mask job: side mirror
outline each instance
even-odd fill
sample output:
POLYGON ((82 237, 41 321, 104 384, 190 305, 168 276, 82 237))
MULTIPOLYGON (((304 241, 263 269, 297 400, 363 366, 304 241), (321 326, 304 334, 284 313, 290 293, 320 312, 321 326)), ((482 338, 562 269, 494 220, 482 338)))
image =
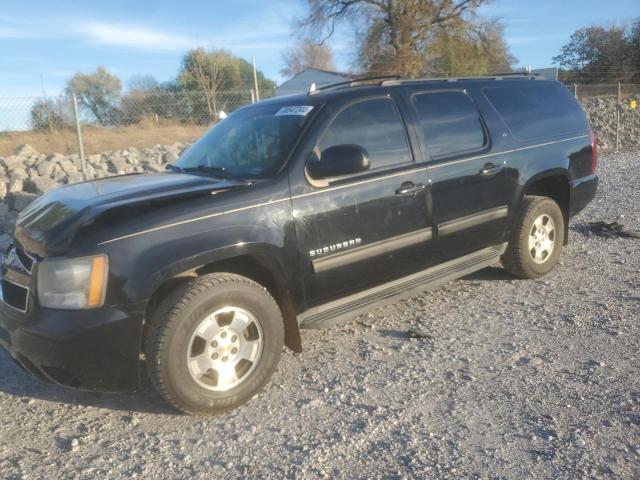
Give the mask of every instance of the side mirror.
POLYGON ((312 162, 307 165, 307 172, 310 177, 317 180, 353 174, 368 170, 370 167, 370 163, 367 151, 359 145, 347 144, 331 147, 322 152, 320 160, 312 162))

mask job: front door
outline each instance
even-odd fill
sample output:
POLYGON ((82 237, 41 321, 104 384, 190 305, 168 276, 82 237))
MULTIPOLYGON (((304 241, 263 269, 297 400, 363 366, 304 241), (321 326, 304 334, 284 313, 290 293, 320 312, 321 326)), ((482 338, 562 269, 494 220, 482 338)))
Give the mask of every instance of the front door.
POLYGON ((363 99, 340 106, 336 105, 324 112, 326 126, 318 136, 313 155, 320 159, 324 150, 337 145, 358 144, 367 151, 371 164, 369 170, 353 176, 331 179, 323 186, 308 178, 292 181, 292 199, 296 232, 308 306, 317 305, 420 269, 425 264, 432 237, 430 216, 427 202, 428 179, 425 167, 419 168, 414 162, 405 127, 394 98, 387 96, 363 99))

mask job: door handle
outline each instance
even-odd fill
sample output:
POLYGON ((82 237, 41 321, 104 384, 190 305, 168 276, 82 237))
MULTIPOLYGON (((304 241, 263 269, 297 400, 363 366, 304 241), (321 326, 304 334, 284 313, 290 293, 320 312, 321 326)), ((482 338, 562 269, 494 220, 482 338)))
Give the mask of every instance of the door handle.
POLYGON ((496 165, 490 162, 488 162, 483 166, 479 173, 482 175, 494 175, 500 171, 504 169, 504 165, 496 165))
POLYGON ((410 181, 406 181, 408 182, 403 182, 399 188, 395 190, 395 195, 412 196, 416 194, 416 193, 425 189, 426 185, 421 183, 415 184, 410 181))

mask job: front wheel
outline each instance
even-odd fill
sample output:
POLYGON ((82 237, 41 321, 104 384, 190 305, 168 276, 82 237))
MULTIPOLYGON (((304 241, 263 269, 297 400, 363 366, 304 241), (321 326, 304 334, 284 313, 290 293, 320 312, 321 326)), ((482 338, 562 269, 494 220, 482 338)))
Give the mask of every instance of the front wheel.
POLYGON ((538 196, 525 196, 518 214, 515 220, 508 247, 501 260, 504 266, 510 273, 523 278, 536 278, 544 275, 551 271, 557 263, 564 243, 564 217, 557 203, 550 198, 538 196))
POLYGON ((236 407, 249 400, 266 384, 275 370, 284 344, 284 323, 278 306, 265 288, 246 278, 235 274, 219 273, 198 277, 175 291, 161 304, 153 318, 146 339, 146 358, 149 374, 153 384, 163 398, 177 409, 190 414, 205 415, 217 414, 236 407))

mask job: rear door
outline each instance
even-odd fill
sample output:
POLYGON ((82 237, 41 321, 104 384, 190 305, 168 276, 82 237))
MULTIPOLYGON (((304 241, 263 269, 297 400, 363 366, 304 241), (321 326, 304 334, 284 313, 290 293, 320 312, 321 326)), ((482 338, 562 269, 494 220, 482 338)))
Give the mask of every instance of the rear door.
POLYGON ((327 185, 320 185, 308 178, 292 179, 291 184, 296 233, 304 278, 307 304, 311 306, 349 294, 420 269, 424 265, 432 235, 430 216, 427 206, 427 191, 428 179, 425 168, 416 166, 405 125, 395 98, 391 94, 330 105, 323 113, 326 124, 316 138, 314 152, 309 160, 321 157, 322 151, 340 144, 356 144, 362 146, 368 153, 372 165, 368 171, 352 176, 330 179, 327 185))
POLYGON ((433 91, 414 91, 410 98, 416 112, 423 146, 429 157, 428 170, 432 185, 433 220, 437 230, 439 256, 442 261, 458 257, 501 242, 506 225, 508 214, 509 195, 507 191, 506 166, 503 156, 491 156, 491 139, 484 120, 473 99, 465 89, 449 89, 433 91))

